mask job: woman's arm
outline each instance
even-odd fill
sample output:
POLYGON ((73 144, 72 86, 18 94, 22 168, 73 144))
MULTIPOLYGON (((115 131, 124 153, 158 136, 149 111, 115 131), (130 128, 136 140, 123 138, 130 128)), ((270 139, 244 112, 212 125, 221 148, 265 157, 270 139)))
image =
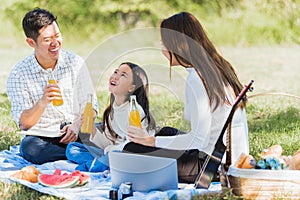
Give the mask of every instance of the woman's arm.
POLYGON ((181 135, 166 137, 160 136, 156 137, 155 146, 157 147, 173 149, 181 150, 188 149, 201 149, 205 147, 208 143, 210 135, 210 131, 212 118, 211 109, 209 103, 209 99, 204 86, 201 80, 197 74, 193 73, 189 75, 186 84, 186 93, 185 112, 185 116, 190 122, 191 126, 191 130, 189 133, 181 135))
POLYGON ((211 110, 207 93, 201 80, 197 74, 191 74, 186 84, 186 97, 185 108, 187 112, 185 112, 186 118, 190 121, 191 125, 191 130, 189 133, 181 135, 163 137, 165 136, 156 136, 158 137, 149 136, 143 131, 139 131, 134 127, 129 127, 128 133, 129 131, 130 140, 137 143, 149 146, 154 146, 164 148, 180 150, 191 149, 201 149, 205 147, 208 143, 210 136, 210 132, 212 117, 211 110))

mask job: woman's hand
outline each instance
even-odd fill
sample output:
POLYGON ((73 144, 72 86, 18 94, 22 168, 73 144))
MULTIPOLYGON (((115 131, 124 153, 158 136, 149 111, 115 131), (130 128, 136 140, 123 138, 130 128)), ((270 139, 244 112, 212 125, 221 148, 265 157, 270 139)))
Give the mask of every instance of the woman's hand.
POLYGON ((155 137, 153 136, 149 136, 145 130, 141 128, 133 126, 129 126, 128 130, 128 134, 130 141, 134 142, 135 143, 142 144, 142 145, 155 147, 155 137))

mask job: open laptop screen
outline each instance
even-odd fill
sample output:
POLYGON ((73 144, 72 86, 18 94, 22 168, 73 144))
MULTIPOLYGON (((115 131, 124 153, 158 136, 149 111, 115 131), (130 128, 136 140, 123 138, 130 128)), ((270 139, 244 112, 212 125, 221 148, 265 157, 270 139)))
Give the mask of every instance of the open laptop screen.
POLYGON ((162 191, 167 190, 178 189, 178 184, 177 163, 176 159, 167 158, 150 156, 146 155, 135 154, 120 152, 109 152, 109 159, 111 172, 112 186, 114 188, 119 188, 120 185, 125 182, 131 182, 133 191, 148 192, 154 190, 160 190, 162 191))

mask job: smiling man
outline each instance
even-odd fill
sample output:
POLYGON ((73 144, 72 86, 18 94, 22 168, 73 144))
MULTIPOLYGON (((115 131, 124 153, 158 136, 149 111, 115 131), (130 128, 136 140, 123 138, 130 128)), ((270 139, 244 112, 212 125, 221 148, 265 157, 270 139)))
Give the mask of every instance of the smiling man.
POLYGON ((63 39, 55 16, 47 10, 37 8, 28 12, 23 19, 22 24, 26 39, 27 44, 34 49, 34 52, 15 66, 12 70, 7 81, 7 92, 11 105, 11 112, 15 121, 19 126, 21 130, 38 130, 38 136, 26 135, 22 140, 20 146, 20 152, 24 158, 33 163, 40 164, 51 161, 66 159, 65 154, 66 145, 71 142, 79 140, 80 118, 81 113, 86 103, 87 97, 89 93, 94 94, 93 106, 96 115, 97 111, 97 101, 90 76, 84 61, 81 57, 70 52, 62 50, 63 39), (62 136, 46 137, 45 133, 50 130, 64 135, 62 136), (60 100, 63 99, 63 105, 59 106, 54 106, 51 102, 54 100, 60 100), (50 75, 55 78, 56 82, 48 83, 50 75), (60 130, 63 125, 64 127, 60 130))

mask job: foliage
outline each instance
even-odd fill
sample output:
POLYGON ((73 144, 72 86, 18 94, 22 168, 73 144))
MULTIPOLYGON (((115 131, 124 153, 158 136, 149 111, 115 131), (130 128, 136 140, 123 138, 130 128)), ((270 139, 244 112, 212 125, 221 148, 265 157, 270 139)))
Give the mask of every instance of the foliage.
POLYGON ((68 33, 68 39, 80 38, 83 41, 88 40, 92 41, 118 32, 134 28, 151 27, 157 27, 162 19, 181 11, 187 11, 192 13, 198 17, 214 41, 220 44, 240 45, 294 43, 300 43, 300 19, 300 2, 296 0, 283 0, 267 1, 255 0, 251 1, 225 0, 221 1, 217 0, 154 0, 150 1, 140 0, 130 0, 126 1, 122 0, 74 0, 67 3, 63 0, 52 1, 46 0, 19 0, 5 10, 7 18, 13 21, 20 31, 21 29, 20 22, 25 12, 35 7, 40 7, 50 10, 57 15, 62 31, 68 33))

